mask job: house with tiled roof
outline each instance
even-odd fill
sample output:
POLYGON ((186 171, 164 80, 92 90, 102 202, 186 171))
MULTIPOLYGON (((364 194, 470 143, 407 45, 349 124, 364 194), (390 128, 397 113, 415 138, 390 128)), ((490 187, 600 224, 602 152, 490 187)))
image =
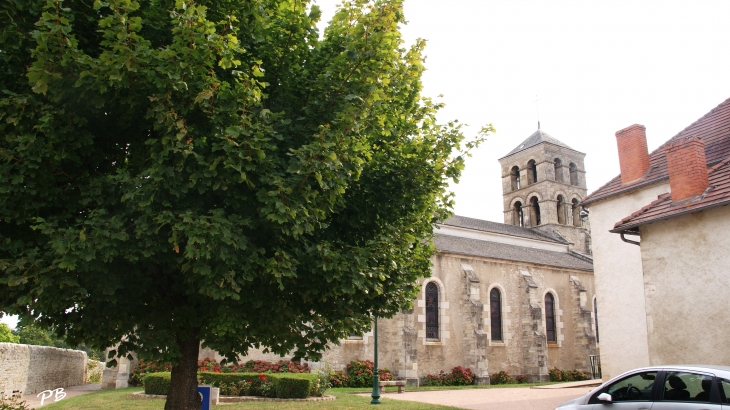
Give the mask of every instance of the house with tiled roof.
POLYGON ((647 151, 645 127, 633 125, 616 133, 621 174, 585 198, 581 204, 590 210, 597 302, 602 308, 598 317, 602 330, 600 348, 604 377, 611 377, 637 366, 676 363, 698 363, 730 365, 730 354, 718 347, 730 339, 730 333, 722 331, 714 318, 715 314, 728 311, 730 300, 724 292, 730 283, 726 270, 730 258, 726 250, 730 245, 730 201, 730 98, 651 152, 647 151))
MULTIPOLYGON (((548 381, 550 368, 580 371, 597 376, 597 348, 594 316, 595 298, 587 221, 579 214, 578 203, 587 195, 583 169, 583 154, 538 129, 502 159, 503 196, 505 205, 505 223, 455 216, 436 224, 433 239, 435 248, 430 275, 421 279, 420 290, 411 310, 399 312, 394 318, 378 320, 379 364, 392 370, 394 377, 416 384, 427 375, 461 366, 472 369, 477 378, 477 383, 489 383, 490 374, 505 371, 514 376, 523 375, 532 381, 548 381)), ((373 331, 352 336, 325 352, 321 362, 309 365, 341 369, 355 359, 372 359, 374 346, 373 331)), ((251 350, 245 359, 280 360, 271 354, 251 350)), ((202 349, 201 356, 215 357, 215 352, 202 349)))

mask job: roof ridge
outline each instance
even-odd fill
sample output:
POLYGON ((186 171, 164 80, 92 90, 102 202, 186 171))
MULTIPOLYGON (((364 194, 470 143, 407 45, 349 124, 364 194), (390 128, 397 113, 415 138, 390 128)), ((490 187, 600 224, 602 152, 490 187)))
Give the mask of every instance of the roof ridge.
POLYGON ((725 105, 726 103, 730 103, 730 96, 711 110, 695 121, 683 129, 678 133, 669 139, 665 144, 670 141, 678 137, 687 131, 687 130, 708 117, 719 110, 721 106, 725 105))

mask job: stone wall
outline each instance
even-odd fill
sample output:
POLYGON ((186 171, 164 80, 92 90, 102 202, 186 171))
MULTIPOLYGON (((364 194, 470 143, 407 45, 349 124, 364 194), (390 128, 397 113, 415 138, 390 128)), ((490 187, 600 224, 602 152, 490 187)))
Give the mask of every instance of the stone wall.
POLYGON ((0 343, 0 390, 6 393, 14 391, 20 391, 25 395, 36 394, 44 390, 83 384, 85 379, 87 357, 86 352, 52 347, 5 343, 0 343))

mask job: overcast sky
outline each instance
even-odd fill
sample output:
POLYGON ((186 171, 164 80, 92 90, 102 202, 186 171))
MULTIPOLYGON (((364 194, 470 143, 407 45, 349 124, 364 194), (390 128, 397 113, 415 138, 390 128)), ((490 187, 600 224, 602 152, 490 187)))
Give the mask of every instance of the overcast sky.
MULTIPOLYGON (((542 130, 573 148, 587 154, 585 165, 589 193, 619 173, 614 132, 635 123, 646 125, 649 149, 654 149, 730 96, 730 1, 571 1, 405 0, 404 10, 408 24, 401 29, 408 45, 418 38, 427 39, 424 95, 434 97, 443 94, 446 107, 439 116, 442 121, 457 119, 470 125, 466 132, 473 136, 483 124, 492 123, 498 131, 468 161, 460 184, 455 186, 456 214, 503 222, 499 159, 536 131, 538 118, 537 95, 542 130)), ((330 19, 339 0, 316 0, 323 12, 323 25, 330 19)), ((1 320, 14 324, 13 317, 1 320)))
MULTIPOLYGON (((537 129, 538 109, 534 101, 539 95, 539 116, 543 131, 586 155, 588 192, 592 192, 620 173, 614 132, 635 123, 646 125, 649 150, 653 150, 730 96, 730 1, 571 1, 405 0, 404 11, 408 24, 401 29, 408 44, 417 38, 427 39, 424 95, 435 97, 442 93, 447 107, 439 114, 442 121, 457 119, 472 126, 466 131, 473 136, 483 124, 492 123, 498 132, 469 159, 461 182, 456 187, 456 214, 502 222, 501 173, 497 159, 508 153, 537 129)), ((323 12, 323 22, 329 21, 339 0, 316 0, 323 12)))

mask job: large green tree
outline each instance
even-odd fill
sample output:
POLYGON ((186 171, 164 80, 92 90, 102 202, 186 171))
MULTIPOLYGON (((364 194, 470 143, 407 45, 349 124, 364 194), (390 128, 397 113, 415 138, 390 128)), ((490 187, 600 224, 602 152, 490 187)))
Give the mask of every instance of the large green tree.
POLYGON ((411 305, 418 278, 429 274, 433 222, 447 216, 452 201, 445 188, 462 170, 464 145, 458 124, 439 125, 434 118, 439 105, 420 97, 423 42, 404 49, 398 30, 403 20, 401 1, 350 1, 342 6, 320 39, 315 25, 320 13, 305 0, 95 0, 7 0, 0 3, 0 287, 0 310, 21 315, 21 323, 53 328, 72 345, 84 341, 98 348, 118 344, 117 356, 136 351, 142 358, 173 361, 172 384, 165 409, 197 408, 196 361, 201 341, 232 360, 252 347, 264 347, 276 353, 316 358, 327 344, 370 326, 371 316, 387 317, 411 305))

